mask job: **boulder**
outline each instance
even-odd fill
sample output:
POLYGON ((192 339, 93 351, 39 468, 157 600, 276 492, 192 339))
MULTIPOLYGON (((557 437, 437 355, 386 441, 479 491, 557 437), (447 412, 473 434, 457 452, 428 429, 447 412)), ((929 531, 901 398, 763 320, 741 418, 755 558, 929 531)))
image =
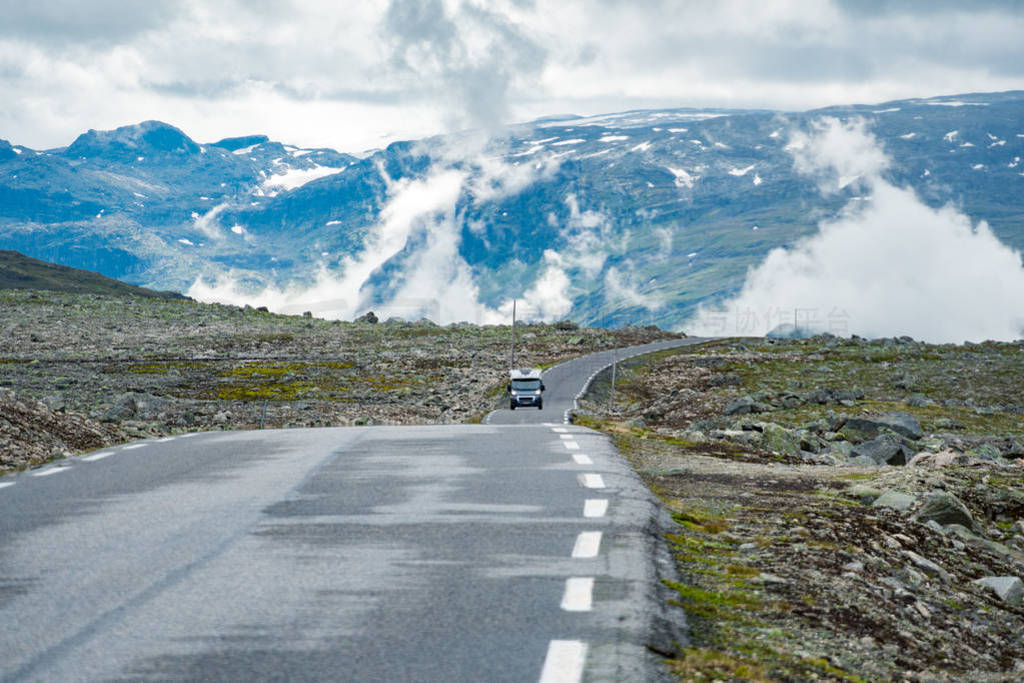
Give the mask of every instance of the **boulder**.
POLYGON ((353 322, 361 323, 376 324, 379 320, 373 311, 369 311, 364 314, 356 318, 353 322))
POLYGON ((904 512, 910 509, 916 501, 916 497, 911 494, 899 491, 891 490, 887 490, 875 499, 872 503, 872 507, 886 507, 900 512, 904 512))
POLYGON ((766 450, 783 454, 792 455, 797 455, 800 451, 800 438, 784 428, 774 423, 764 423, 763 430, 758 441, 759 445, 766 450))
POLYGON ((851 450, 851 457, 855 458, 866 456, 872 459, 876 464, 905 465, 907 461, 907 449, 896 439, 887 434, 854 446, 851 450))
POLYGON ((967 452, 967 455, 971 456, 980 460, 991 461, 1002 461, 1002 453, 998 448, 990 444, 983 444, 967 452))
POLYGON ((764 404, 755 401, 749 396, 742 396, 726 405, 724 411, 726 415, 737 415, 768 412, 771 408, 764 404))
POLYGON ((911 439, 920 439, 923 435, 923 431, 918 421, 911 415, 903 411, 894 411, 880 416, 868 417, 859 416, 847 418, 842 430, 852 436, 858 436, 863 440, 875 438, 886 429, 911 439))
POLYGON ((1024 597, 1024 584, 1018 577, 1010 576, 1002 576, 1000 577, 990 576, 978 579, 972 582, 975 584, 989 590, 1005 603, 1012 606, 1020 606, 1024 597))
POLYGON ((930 577, 935 577, 948 584, 953 582, 953 576, 945 569, 936 563, 910 550, 903 550, 902 553, 915 567, 930 577))
POLYGON ((922 523, 933 520, 942 525, 958 524, 970 529, 974 529, 974 521, 970 512, 964 504, 952 494, 945 491, 937 491, 930 494, 916 515, 915 520, 922 523))

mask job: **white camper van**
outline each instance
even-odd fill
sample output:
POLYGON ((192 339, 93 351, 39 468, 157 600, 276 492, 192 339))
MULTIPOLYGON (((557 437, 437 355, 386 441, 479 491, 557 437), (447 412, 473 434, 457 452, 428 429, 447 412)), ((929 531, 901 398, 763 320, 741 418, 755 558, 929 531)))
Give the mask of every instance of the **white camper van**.
POLYGON ((518 407, 528 406, 543 409, 543 401, 542 394, 545 389, 542 379, 542 369, 527 369, 514 369, 510 371, 510 380, 507 387, 510 401, 510 409, 514 410, 518 407))

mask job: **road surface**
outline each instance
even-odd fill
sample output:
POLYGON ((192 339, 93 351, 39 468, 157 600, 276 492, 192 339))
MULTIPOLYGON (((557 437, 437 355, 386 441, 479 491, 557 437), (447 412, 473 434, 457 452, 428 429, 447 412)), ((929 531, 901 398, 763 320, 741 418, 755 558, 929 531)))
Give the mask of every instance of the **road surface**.
POLYGON ((654 560, 663 549, 651 520, 657 511, 649 494, 603 435, 561 423, 565 409, 603 360, 587 358, 551 369, 545 410, 497 411, 484 426, 382 427, 207 433, 147 440, 80 456, 0 480, 0 679, 6 681, 206 680, 487 681, 651 680, 661 676, 657 660, 647 650, 662 611, 654 560))

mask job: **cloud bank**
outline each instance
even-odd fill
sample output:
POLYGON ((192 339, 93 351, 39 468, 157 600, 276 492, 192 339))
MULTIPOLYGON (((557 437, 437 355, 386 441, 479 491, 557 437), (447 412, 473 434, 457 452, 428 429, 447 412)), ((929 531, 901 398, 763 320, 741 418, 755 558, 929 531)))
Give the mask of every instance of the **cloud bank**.
POLYGON ((906 335, 933 342, 1008 340, 1024 337, 1024 272, 1020 253, 999 242, 984 221, 973 226, 971 219, 950 205, 936 210, 924 204, 911 189, 895 187, 880 175, 890 162, 862 121, 843 122, 826 117, 809 134, 795 133, 789 146, 797 168, 818 178, 824 191, 834 191, 857 182, 869 193, 858 201, 851 201, 839 217, 823 222, 818 233, 788 249, 773 249, 762 264, 750 271, 739 294, 719 308, 703 308, 683 329, 705 335, 762 335, 781 324, 793 324, 818 331, 874 337, 906 335))

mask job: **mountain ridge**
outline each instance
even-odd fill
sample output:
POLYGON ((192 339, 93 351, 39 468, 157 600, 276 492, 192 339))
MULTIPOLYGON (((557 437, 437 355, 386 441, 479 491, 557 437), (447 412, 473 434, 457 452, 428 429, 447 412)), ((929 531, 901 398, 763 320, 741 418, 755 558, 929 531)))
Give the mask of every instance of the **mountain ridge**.
MULTIPOLYGON (((678 326, 701 304, 723 299, 739 289, 747 272, 772 249, 794 245, 856 198, 855 187, 823 196, 816 180, 795 172, 787 138, 825 116, 864 118, 894 164, 886 175, 894 184, 912 188, 930 207, 956 205, 975 220, 986 220, 1003 243, 1024 249, 1024 203, 1011 185, 1023 181, 1019 159, 1024 153, 1024 91, 1008 91, 828 107, 806 112, 693 109, 645 110, 517 123, 473 157, 452 158, 459 135, 398 142, 363 158, 327 149, 302 149, 255 134, 199 144, 171 125, 151 122, 83 135, 65 150, 6 152, 0 144, 0 245, 52 261, 87 267, 137 284, 186 291, 199 280, 256 291, 285 292, 345 281, 346 267, 358 260, 368 271, 356 290, 336 291, 336 314, 381 307, 420 281, 421 298, 445 301, 475 297, 476 310, 496 310, 511 298, 528 296, 556 264, 568 279, 566 315, 586 324, 650 323, 678 326), (464 183, 446 206, 425 208, 399 227, 393 221, 401 192, 428 190, 449 171, 464 183), (428 282, 426 261, 440 259, 438 239, 446 243, 445 282, 428 282), (402 233, 393 249, 381 251, 379 241, 389 228, 402 233), (93 156, 75 158, 76 150, 88 149, 93 156)), ((473 316, 465 306, 447 315, 473 316)))

